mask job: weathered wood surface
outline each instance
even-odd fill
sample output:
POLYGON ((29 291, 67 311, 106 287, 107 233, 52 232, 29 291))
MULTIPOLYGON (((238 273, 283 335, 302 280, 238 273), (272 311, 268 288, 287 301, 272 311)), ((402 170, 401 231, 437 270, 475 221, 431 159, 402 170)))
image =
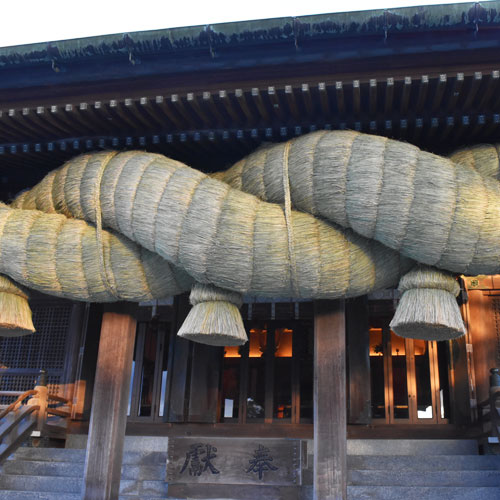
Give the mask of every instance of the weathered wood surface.
POLYGON ((206 484, 202 485, 186 484, 173 484, 168 487, 168 498, 177 499, 187 499, 207 500, 209 499, 218 500, 230 498, 234 500, 302 500, 305 498, 310 498, 310 486, 267 486, 245 485, 231 486, 220 484, 206 484))
POLYGON ((167 475, 166 479, 169 484, 214 484, 239 485, 243 484, 287 486, 299 486, 302 481, 302 464, 305 453, 305 447, 301 446, 301 440, 253 438, 249 439, 227 438, 200 437, 196 438, 169 438, 167 465, 167 475))
POLYGON ((489 384, 490 368, 500 367, 500 294, 498 290, 492 291, 474 290, 468 290, 469 325, 469 338, 465 340, 472 343, 473 347, 472 355, 477 395, 476 394, 477 403, 481 403, 489 398, 489 384))
POLYGON ((343 300, 331 301, 322 300, 315 302, 314 351, 314 500, 343 500, 347 498, 347 453, 346 402, 345 343, 345 306, 343 300))
POLYGON ((191 376, 189 396, 188 422, 213 423, 217 423, 218 398, 221 362, 223 355, 222 348, 220 347, 201 344, 194 344, 192 354, 191 376))
POLYGON ((349 300, 346 304, 346 323, 348 343, 349 396, 348 417, 349 424, 369 424, 371 421, 371 395, 369 347, 369 326, 368 303, 367 297, 364 296, 349 300))
POLYGON ((174 337, 169 354, 168 370, 169 376, 169 396, 165 413, 167 422, 185 422, 187 411, 186 397, 188 376, 188 364, 191 345, 191 342, 176 335, 190 309, 189 298, 189 294, 184 294, 174 298, 175 320, 173 333, 174 337))
POLYGON ((136 330, 135 310, 132 304, 114 305, 113 312, 105 312, 103 316, 91 415, 84 473, 84 500, 114 500, 118 498, 123 451, 133 354, 136 330))
MULTIPOLYGON (((63 386, 61 395, 67 399, 73 401, 75 393, 75 382, 79 364, 78 360, 79 356, 80 346, 86 322, 86 314, 88 310, 86 303, 73 303, 65 349, 66 354, 62 378, 62 382, 63 386)), ((75 412, 72 416, 76 416, 75 412)))
POLYGON ((93 390, 95 379, 95 369, 97 361, 99 342, 103 311, 103 304, 88 304, 85 317, 84 330, 79 347, 78 367, 76 371, 74 399, 73 412, 74 418, 86 420, 90 420, 93 390))

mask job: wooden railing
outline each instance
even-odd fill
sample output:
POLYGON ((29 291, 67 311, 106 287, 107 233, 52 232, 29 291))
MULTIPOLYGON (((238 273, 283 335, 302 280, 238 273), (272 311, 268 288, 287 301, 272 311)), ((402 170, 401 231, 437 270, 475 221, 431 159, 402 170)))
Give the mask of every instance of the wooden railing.
POLYGON ((24 392, 17 400, 6 408, 0 415, 0 463, 4 461, 12 452, 26 440, 37 427, 38 413, 41 407, 36 404, 24 404, 25 400, 33 396, 38 395, 36 389, 24 392))
MULTIPOLYGON (((69 418, 71 414, 71 401, 56 395, 49 394, 46 382, 46 373, 42 370, 39 380, 34 389, 24 392, 11 404, 6 408, 0 411, 0 464, 32 435, 36 439, 45 437, 56 438, 64 438, 66 434, 65 427, 47 421, 51 415, 61 418, 69 418)), ((0 391, 0 396, 11 396, 19 394, 11 391, 0 391)))

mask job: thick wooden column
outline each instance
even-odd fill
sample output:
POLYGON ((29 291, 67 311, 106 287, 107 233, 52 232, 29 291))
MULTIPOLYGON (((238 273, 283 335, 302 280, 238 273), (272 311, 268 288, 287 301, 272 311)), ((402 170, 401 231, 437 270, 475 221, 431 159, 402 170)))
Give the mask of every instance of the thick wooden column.
POLYGON ((131 370, 136 330, 135 308, 133 304, 114 304, 112 309, 104 312, 102 322, 89 432, 85 464, 84 481, 84 500, 113 500, 118 499, 129 393, 130 388, 131 370))
POLYGON ((345 306, 343 300, 331 301, 325 301, 315 302, 314 333, 315 337, 314 346, 314 500, 345 500, 347 496, 347 451, 346 412, 345 337, 345 306))

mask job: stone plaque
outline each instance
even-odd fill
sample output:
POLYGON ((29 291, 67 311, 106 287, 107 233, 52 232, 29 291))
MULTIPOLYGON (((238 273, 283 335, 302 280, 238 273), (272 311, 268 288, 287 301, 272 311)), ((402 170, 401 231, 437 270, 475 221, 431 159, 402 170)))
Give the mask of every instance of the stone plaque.
POLYGON ((168 445, 166 479, 169 484, 252 484, 286 486, 300 485, 302 480, 302 463, 304 452, 299 439, 224 438, 199 437, 201 438, 170 438, 168 445))

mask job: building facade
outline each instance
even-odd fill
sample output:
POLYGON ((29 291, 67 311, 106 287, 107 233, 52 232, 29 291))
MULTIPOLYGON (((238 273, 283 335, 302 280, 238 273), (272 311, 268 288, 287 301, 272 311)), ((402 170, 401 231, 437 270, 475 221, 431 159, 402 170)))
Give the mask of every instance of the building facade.
MULTIPOLYGON (((71 157, 90 150, 137 149, 161 153, 209 173, 223 170, 263 143, 289 139, 316 130, 350 129, 401 140, 443 156, 470 144, 497 142, 500 129, 499 69, 498 64, 500 2, 476 3, 266 20, 108 36, 0 49, 0 190, 5 202, 71 157)), ((347 439, 394 439, 485 438, 480 418, 490 390, 490 369, 500 367, 499 276, 460 277, 461 293, 458 298, 467 331, 463 338, 441 342, 405 339, 391 332, 389 325, 400 295, 394 288, 344 301, 342 308, 306 301, 265 300, 246 296, 241 311, 249 341, 242 347, 213 347, 188 341, 175 336, 190 308, 187 294, 137 306, 122 303, 120 312, 134 318, 130 388, 126 396, 126 435, 155 436, 174 440, 197 438, 203 443, 223 438, 256 442, 260 439, 296 441, 303 456, 326 461, 316 431, 323 428, 324 415, 318 407, 331 387, 314 385, 324 359, 317 350, 323 315, 333 314, 328 327, 344 338, 345 386, 335 397, 343 398, 347 439)), ((74 303, 34 293, 31 301, 37 333, 29 337, 0 339, 0 388, 4 406, 33 386, 40 369, 48 370, 49 391, 73 402, 68 434, 75 442, 90 433, 93 406, 100 393, 95 389, 102 318, 113 309, 99 304, 74 303)), ((220 489, 198 482, 169 489, 169 495, 220 498, 220 489)), ((268 498, 298 498, 305 493, 285 474, 268 498)), ((313 478, 317 498, 326 498, 320 478, 313 478)), ((291 468, 313 470, 312 464, 302 463, 291 468)), ((254 460, 266 459, 262 449, 254 460)))

